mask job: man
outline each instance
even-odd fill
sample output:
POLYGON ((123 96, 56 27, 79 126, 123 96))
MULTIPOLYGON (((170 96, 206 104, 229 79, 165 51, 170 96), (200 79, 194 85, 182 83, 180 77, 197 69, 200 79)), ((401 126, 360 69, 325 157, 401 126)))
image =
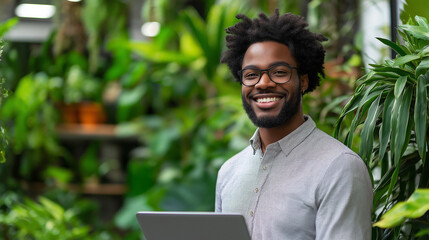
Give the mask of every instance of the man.
POLYGON ((302 95, 313 90, 319 85, 320 76, 324 76, 323 65, 325 52, 321 44, 326 38, 322 35, 309 32, 303 18, 290 14, 280 15, 277 9, 275 14, 268 18, 264 13, 252 20, 243 15, 236 15, 242 21, 227 29, 226 45, 228 49, 223 53, 222 62, 227 64, 235 78, 242 84, 242 100, 244 108, 251 120, 258 128, 250 140, 250 145, 225 163, 219 171, 216 192, 216 211, 241 213, 245 217, 252 239, 259 240, 304 240, 309 239, 342 240, 371 239, 372 184, 366 167, 360 157, 338 141, 316 128, 314 121, 302 112, 302 95))

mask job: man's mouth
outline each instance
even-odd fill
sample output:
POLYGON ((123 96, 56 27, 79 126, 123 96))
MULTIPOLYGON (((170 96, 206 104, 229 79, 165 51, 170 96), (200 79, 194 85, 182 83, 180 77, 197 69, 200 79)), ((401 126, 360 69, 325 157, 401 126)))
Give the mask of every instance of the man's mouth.
POLYGON ((265 97, 261 98, 256 98, 255 101, 259 103, 266 103, 279 101, 282 98, 278 97, 265 97))

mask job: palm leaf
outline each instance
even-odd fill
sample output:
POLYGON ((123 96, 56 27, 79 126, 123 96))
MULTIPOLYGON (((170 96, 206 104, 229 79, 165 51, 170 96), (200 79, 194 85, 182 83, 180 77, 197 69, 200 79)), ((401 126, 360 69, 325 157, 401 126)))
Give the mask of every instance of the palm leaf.
POLYGON ((375 87, 376 83, 372 83, 366 90, 362 99, 359 103, 355 117, 353 118, 349 133, 347 136, 346 141, 346 145, 350 147, 352 143, 354 132, 359 123, 361 118, 365 113, 369 106, 368 102, 373 100, 375 98, 374 94, 370 94, 372 89, 375 87))
POLYGON ((424 74, 426 75, 421 75, 418 79, 416 90, 416 97, 414 113, 415 130, 417 146, 418 146, 418 151, 423 162, 425 165, 426 155, 426 148, 427 150, 426 144, 427 138, 426 140, 427 122, 427 92, 425 84, 429 81, 429 73, 424 74))
POLYGON ((413 61, 421 58, 421 56, 419 55, 406 55, 401 57, 400 57, 394 60, 396 61, 394 63, 393 66, 399 66, 409 63, 413 61))
POLYGON ((397 99, 395 93, 395 100, 393 108, 393 113, 391 118, 392 134, 391 140, 391 144, 394 155, 394 163, 396 167, 395 171, 392 175, 388 193, 388 196, 390 196, 395 185, 398 179, 399 170, 401 165, 400 159, 403 153, 402 150, 403 150, 407 133, 408 127, 403 126, 408 126, 409 112, 412 94, 412 88, 408 87, 403 94, 399 95, 397 99))
POLYGON ((337 120, 334 131, 334 135, 337 139, 338 137, 339 132, 341 124, 341 123, 345 117, 346 116, 350 113, 354 111, 359 105, 363 96, 363 95, 360 94, 359 95, 357 91, 356 94, 352 96, 352 97, 347 103, 343 109, 338 120, 337 120))
MULTIPOLYGON (((400 105, 398 113, 398 117, 399 117, 397 122, 396 129, 394 132, 392 137, 396 138, 395 139, 394 150, 394 158, 396 165, 402 156, 404 147, 405 144, 409 143, 404 141, 407 139, 408 130, 408 123, 410 116, 409 112, 413 93, 413 88, 408 86, 405 90, 400 102, 400 105)), ((391 118, 395 118, 394 114, 391 118)))
POLYGON ((379 133, 380 145, 379 155, 379 159, 381 160, 383 159, 390 139, 391 131, 391 121, 385 120, 387 119, 391 119, 392 110, 394 101, 394 93, 395 92, 391 91, 390 92, 386 99, 384 103, 384 106, 382 118, 383 119, 379 133))
POLYGON ((414 74, 414 73, 403 68, 389 67, 383 67, 381 68, 377 68, 372 70, 377 73, 384 74, 387 72, 390 72, 395 73, 401 76, 413 76, 414 74))
POLYGON ((373 101, 368 111, 367 117, 364 124, 361 134, 361 142, 360 147, 359 154, 365 162, 369 162, 370 157, 373 150, 373 142, 374 134, 373 134, 376 122, 380 113, 381 108, 379 104, 382 94, 379 94, 375 101, 373 101))
POLYGON ((375 38, 377 39, 383 43, 384 44, 390 47, 400 55, 403 56, 404 56, 408 54, 398 45, 391 41, 387 39, 381 38, 375 38))

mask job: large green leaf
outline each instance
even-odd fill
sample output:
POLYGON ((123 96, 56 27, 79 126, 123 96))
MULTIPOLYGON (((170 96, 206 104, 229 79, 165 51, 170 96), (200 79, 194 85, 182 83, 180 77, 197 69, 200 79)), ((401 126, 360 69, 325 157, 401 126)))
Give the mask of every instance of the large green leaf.
POLYGON ((416 89, 416 98, 414 112, 415 129, 416 139, 417 144, 419 153, 424 165, 426 158, 426 151, 427 147, 426 145, 427 137, 426 139, 427 123, 427 93, 426 84, 429 80, 429 73, 427 73, 419 77, 416 89))
POLYGON ((382 118, 382 122, 379 135, 380 142, 379 159, 382 160, 386 151, 389 141, 391 133, 391 120, 390 122, 391 117, 394 100, 394 92, 390 91, 389 95, 387 96, 385 101, 384 102, 384 106, 382 118))
POLYGON ((364 124, 361 134, 361 142, 360 147, 359 154, 365 162, 369 162, 370 158, 373 148, 374 130, 381 108, 379 104, 382 94, 379 94, 375 101, 373 101, 368 111, 367 117, 364 124))
POLYGON ((374 226, 385 228, 391 228, 399 225, 404 222, 406 218, 416 218, 420 217, 424 214, 429 210, 429 189, 417 189, 411 196, 407 201, 398 203, 390 210, 386 214, 382 216, 381 220, 375 223, 374 226))
POLYGON ((364 95, 362 99, 359 103, 356 114, 352 121, 349 132, 346 139, 346 145, 350 147, 352 143, 354 132, 358 125, 362 116, 366 113, 366 111, 369 107, 369 106, 368 102, 372 102, 375 99, 374 92, 372 92, 373 88, 375 87, 376 83, 374 83, 368 87, 365 91, 364 95))
POLYGON ((387 39, 381 38, 376 38, 384 44, 390 47, 394 50, 399 54, 402 56, 404 56, 408 54, 398 45, 391 41, 387 39))
MULTIPOLYGON (((413 88, 408 86, 405 90, 400 102, 400 107, 398 112, 398 116, 392 115, 392 118, 398 118, 396 128, 394 128, 393 137, 395 138, 394 151, 395 158, 394 159, 396 164, 398 163, 403 154, 404 144, 408 144, 408 142, 405 142, 407 134, 408 134, 407 129, 408 123, 410 116, 410 108, 413 92, 413 88)), ((393 128, 393 123, 392 126, 393 128)))
POLYGON ((338 135, 340 130, 341 124, 343 120, 347 115, 355 110, 358 106, 363 96, 364 95, 356 94, 352 96, 352 97, 347 103, 345 107, 343 109, 338 120, 337 121, 335 125, 334 134, 334 135, 337 139, 339 137, 338 135))
POLYGON ((386 72, 390 72, 398 74, 401 76, 413 76, 414 74, 414 73, 407 70, 403 68, 391 67, 384 67, 380 68, 376 68, 372 70, 376 72, 381 74, 386 72))
POLYGON ((406 55, 401 57, 400 57, 396 59, 395 60, 393 67, 394 66, 400 66, 413 61, 421 58, 421 56, 417 55, 406 55))
MULTIPOLYGON (((413 88, 409 87, 405 89, 404 93, 398 92, 399 96, 395 97, 395 103, 394 101, 393 111, 391 119, 392 132, 391 141, 391 150, 393 150, 394 159, 394 163, 396 167, 395 171, 392 176, 389 188, 388 195, 389 196, 391 195, 392 191, 395 186, 398 179, 399 170, 401 165, 400 159, 403 154, 404 144, 409 144, 405 142, 409 133, 407 131, 412 129, 408 129, 409 112, 411 101, 413 88)), ((399 85, 401 84, 398 79, 399 85)), ((398 87, 401 88, 401 86, 398 87)))
POLYGON ((406 31, 411 35, 418 39, 427 40, 429 40, 429 32, 427 28, 423 26, 402 25, 401 25, 400 27, 406 31))
POLYGON ((407 77, 406 76, 402 76, 400 77, 399 77, 396 84, 395 85, 394 93, 395 97, 395 99, 398 99, 401 95, 405 86, 407 81, 407 77))
MULTIPOLYGON (((391 146, 395 146, 397 130, 396 131, 398 124, 398 116, 402 101, 402 94, 406 84, 406 78, 405 76, 401 76, 397 81, 395 85, 394 93, 395 99, 392 112, 391 121, 392 131, 392 135, 391 146)), ((396 149, 392 147, 393 149, 392 148, 393 152, 396 149)))

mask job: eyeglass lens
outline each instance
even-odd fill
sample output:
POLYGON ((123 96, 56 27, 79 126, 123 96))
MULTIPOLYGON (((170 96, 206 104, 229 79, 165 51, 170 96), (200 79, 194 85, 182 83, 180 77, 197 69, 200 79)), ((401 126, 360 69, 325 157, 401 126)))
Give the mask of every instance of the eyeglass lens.
POLYGON ((271 67, 267 69, 252 69, 254 68, 245 69, 241 70, 241 75, 242 83, 247 86, 251 86, 255 85, 260 81, 262 74, 264 71, 268 73, 269 77, 273 82, 281 84, 289 81, 291 77, 293 69, 289 66, 285 65, 277 65, 271 67))

